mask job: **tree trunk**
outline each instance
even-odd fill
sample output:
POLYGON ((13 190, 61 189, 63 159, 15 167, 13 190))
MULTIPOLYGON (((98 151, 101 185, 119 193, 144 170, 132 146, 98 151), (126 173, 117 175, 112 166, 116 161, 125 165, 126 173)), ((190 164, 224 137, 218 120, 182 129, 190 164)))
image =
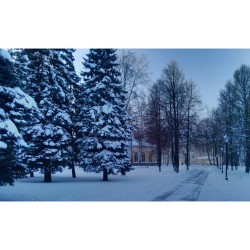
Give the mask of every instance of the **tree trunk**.
POLYGON ((246 135, 246 153, 245 168, 246 166, 245 172, 248 173, 250 172, 250 142, 249 140, 250 138, 248 130, 246 132, 247 137, 246 135))
POLYGON ((217 140, 215 140, 215 145, 214 149, 215 161, 216 166, 219 167, 218 153, 218 149, 217 140))
POLYGON ((239 155, 238 150, 235 157, 235 170, 238 170, 239 162, 239 155))
POLYGON ((174 144, 172 139, 171 144, 171 158, 174 171, 176 171, 175 166, 175 159, 174 154, 175 156, 174 149, 174 144))
POLYGON ((206 145, 207 154, 209 163, 209 165, 212 165, 211 159, 209 151, 209 147, 210 146, 206 145))
POLYGON ((175 153, 175 165, 176 173, 179 173, 179 153, 175 153))
POLYGON ((178 128, 176 128, 175 133, 175 139, 174 143, 175 151, 174 157, 175 165, 176 173, 179 173, 179 136, 178 132, 179 132, 178 128))
POLYGON ((50 171, 45 171, 44 176, 44 181, 45 183, 49 183, 52 182, 52 176, 50 171))
POLYGON ((250 167, 250 152, 248 148, 247 147, 246 157, 245 168, 246 166, 245 172, 248 173, 249 173, 250 167))
POLYGON ((34 172, 32 171, 30 171, 30 177, 34 177, 34 172))
POLYGON ((161 167, 162 161, 161 163, 162 158, 162 154, 161 141, 161 132, 160 130, 158 135, 157 142, 157 163, 159 168, 159 172, 161 172, 161 167))
POLYGON ((126 173, 125 168, 121 168, 121 175, 126 175, 126 173))
POLYGON ((189 160, 190 148, 189 146, 190 142, 190 135, 189 137, 190 129, 190 116, 189 111, 190 107, 188 107, 188 111, 187 124, 187 128, 186 143, 186 163, 187 171, 189 170, 190 158, 189 160))
MULTIPOLYGON (((161 172, 161 158, 159 158, 158 166, 159 168, 159 172, 161 172)), ((160 157, 161 157, 161 156, 160 155, 160 157)))
POLYGON ((232 143, 230 139, 229 144, 229 152, 230 150, 229 155, 230 161, 229 159, 230 162, 232 172, 234 169, 234 161, 233 157, 234 159, 233 154, 232 143))
POLYGON ((189 150, 190 152, 189 145, 189 129, 187 132, 187 136, 186 151, 186 166, 188 168, 186 168, 188 172, 190 163, 189 154, 189 150))
POLYGON ((104 168, 103 171, 103 181, 108 181, 108 172, 106 168, 104 168))
POLYGON ((76 178, 75 165, 73 163, 71 168, 72 170, 72 178, 76 178))
POLYGON ((161 155, 162 157, 161 148, 158 152, 158 157, 157 158, 159 159, 157 159, 159 170, 160 173, 161 171, 161 155))

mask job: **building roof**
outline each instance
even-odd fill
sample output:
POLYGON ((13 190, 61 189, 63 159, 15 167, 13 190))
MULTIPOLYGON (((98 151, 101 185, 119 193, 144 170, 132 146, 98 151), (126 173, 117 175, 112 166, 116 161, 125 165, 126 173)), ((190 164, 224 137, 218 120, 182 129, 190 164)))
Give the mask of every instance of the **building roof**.
MULTIPOLYGON (((149 143, 144 141, 143 140, 141 146, 146 147, 155 147, 155 145, 149 143)), ((132 141, 132 146, 140 146, 139 141, 134 139, 132 141)))

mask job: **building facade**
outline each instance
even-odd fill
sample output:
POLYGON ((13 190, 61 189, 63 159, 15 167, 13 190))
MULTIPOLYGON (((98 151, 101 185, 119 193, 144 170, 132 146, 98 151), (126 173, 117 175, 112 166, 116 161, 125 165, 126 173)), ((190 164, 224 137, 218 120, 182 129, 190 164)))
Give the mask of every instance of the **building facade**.
MULTIPOLYGON (((131 159, 132 165, 137 166, 144 166, 157 165, 157 155, 156 146, 145 142, 134 141, 132 142, 131 159)), ((168 160, 169 158, 167 153, 166 150, 163 150, 162 153, 162 165, 164 165, 168 164, 168 160)))
MULTIPOLYGON (((131 161, 133 166, 152 166, 157 165, 157 155, 156 146, 142 141, 134 141, 136 140, 132 141, 130 156, 131 154, 131 161)), ((212 160, 212 157, 209 157, 203 148, 191 146, 189 160, 190 158, 190 165, 210 165, 214 163, 215 165, 215 161, 212 160)), ((162 165, 167 165, 172 164, 171 161, 171 156, 170 151, 166 150, 168 149, 163 149, 165 150, 162 150, 162 165)), ((179 164, 182 165, 186 164, 186 154, 185 147, 181 147, 180 150, 179 161, 180 159, 179 164)))

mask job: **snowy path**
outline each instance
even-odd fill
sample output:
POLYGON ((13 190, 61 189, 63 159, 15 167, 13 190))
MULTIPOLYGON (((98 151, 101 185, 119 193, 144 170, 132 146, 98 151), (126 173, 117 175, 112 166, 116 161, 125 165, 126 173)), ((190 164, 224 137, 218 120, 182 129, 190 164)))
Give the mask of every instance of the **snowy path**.
POLYGON ((193 169, 188 173, 188 177, 184 180, 172 190, 167 192, 162 195, 156 197, 153 201, 197 201, 198 198, 201 190, 208 176, 208 172, 207 170, 203 170, 193 169))

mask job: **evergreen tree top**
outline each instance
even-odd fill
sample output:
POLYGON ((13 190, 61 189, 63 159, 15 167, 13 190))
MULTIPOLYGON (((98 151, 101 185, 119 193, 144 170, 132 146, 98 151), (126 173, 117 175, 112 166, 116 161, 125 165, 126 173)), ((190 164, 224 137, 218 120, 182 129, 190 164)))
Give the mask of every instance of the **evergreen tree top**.
POLYGON ((17 83, 13 73, 13 65, 8 56, 8 52, 1 49, 0 50, 0 86, 13 87, 17 86, 17 83))
POLYGON ((104 76, 106 76, 110 77, 112 82, 116 83, 119 82, 118 76, 120 76, 120 74, 116 67, 118 66, 117 59, 116 50, 114 49, 90 49, 90 51, 88 55, 87 53, 87 58, 84 58, 84 60, 83 64, 85 68, 85 71, 80 74, 84 77, 84 81, 86 82, 90 80, 94 77, 94 81, 98 80, 101 81, 104 76))
POLYGON ((112 49, 91 49, 89 53, 83 62, 84 70, 81 74, 83 77, 84 81, 81 93, 81 105, 79 109, 79 116, 77 125, 81 136, 77 141, 80 152, 79 165, 83 167, 85 171, 99 172, 107 169, 109 173, 119 172, 123 167, 128 166, 127 143, 129 141, 131 134, 130 119, 125 108, 125 92, 119 78, 120 74, 118 70, 118 65, 117 61, 116 50, 112 49))

